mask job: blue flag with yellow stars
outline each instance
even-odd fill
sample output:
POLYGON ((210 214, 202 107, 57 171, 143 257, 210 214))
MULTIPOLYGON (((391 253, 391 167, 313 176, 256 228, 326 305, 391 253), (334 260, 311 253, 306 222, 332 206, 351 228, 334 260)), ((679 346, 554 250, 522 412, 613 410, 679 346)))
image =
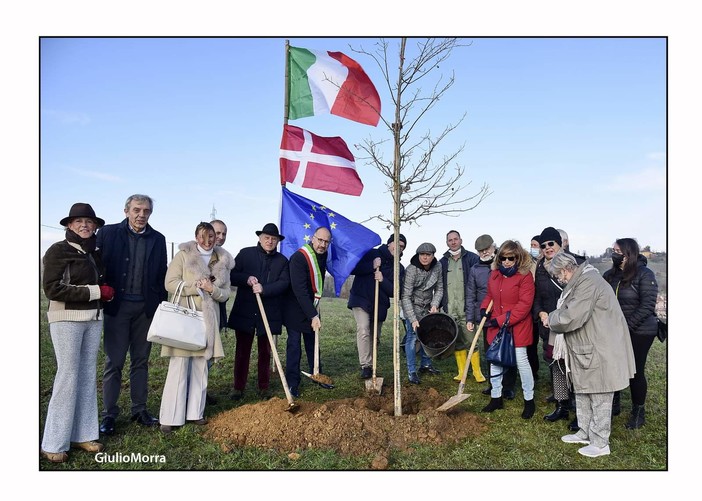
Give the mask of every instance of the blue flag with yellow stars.
POLYGON ((381 243, 381 239, 379 235, 360 224, 351 221, 327 207, 291 192, 284 186, 282 187, 281 232, 286 238, 281 242, 280 252, 288 258, 303 245, 310 243, 315 230, 321 226, 326 226, 331 231, 331 243, 328 248, 327 271, 334 279, 335 293, 338 298, 344 283, 365 253, 381 243))

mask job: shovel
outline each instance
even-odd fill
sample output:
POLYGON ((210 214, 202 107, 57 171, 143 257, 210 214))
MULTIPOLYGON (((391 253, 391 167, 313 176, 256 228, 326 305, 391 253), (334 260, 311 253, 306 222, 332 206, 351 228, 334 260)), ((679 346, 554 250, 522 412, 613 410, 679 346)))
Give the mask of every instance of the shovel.
MULTIPOLYGON (((470 367, 470 361, 478 339, 479 338, 487 317, 483 317, 475 333, 466 361, 457 394, 453 396, 438 408, 437 411, 445 412, 467 399, 471 395, 463 393, 467 377, 468 371, 470 367)), ((494 302, 491 300, 485 312, 490 312, 494 302)))
POLYGON ((271 349, 272 354, 280 376, 281 381, 288 403, 287 411, 293 413, 299 409, 299 404, 295 403, 289 389, 287 381, 277 352, 277 348, 273 338, 261 298, 259 293, 255 294, 265 328, 271 349))
POLYGON ((321 387, 325 389, 333 389, 334 386, 331 379, 327 376, 319 374, 319 329, 314 330, 315 335, 314 346, 314 356, 313 375, 303 371, 300 372, 309 378, 321 387), (324 381, 329 381, 328 383, 324 381))
POLYGON ((365 381, 366 389, 366 393, 374 393, 378 395, 382 394, 383 378, 376 376, 377 350, 377 335, 378 307, 379 283, 376 279, 375 284, 374 313, 373 348, 373 360, 372 371, 373 369, 372 379, 365 381))

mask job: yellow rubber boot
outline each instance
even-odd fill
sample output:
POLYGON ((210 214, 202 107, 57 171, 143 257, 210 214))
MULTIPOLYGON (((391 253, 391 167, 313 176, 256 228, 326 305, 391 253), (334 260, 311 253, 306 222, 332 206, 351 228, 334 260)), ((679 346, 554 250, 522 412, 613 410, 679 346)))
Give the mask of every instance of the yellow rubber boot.
POLYGON ((479 354, 476 350, 471 357, 471 365, 474 377, 477 382, 481 383, 486 381, 486 379, 483 375, 481 371, 480 364, 480 359, 479 354))
POLYGON ((467 350, 455 350, 455 356, 457 364, 458 371, 458 375, 454 377, 454 381, 461 381, 467 360, 467 350))

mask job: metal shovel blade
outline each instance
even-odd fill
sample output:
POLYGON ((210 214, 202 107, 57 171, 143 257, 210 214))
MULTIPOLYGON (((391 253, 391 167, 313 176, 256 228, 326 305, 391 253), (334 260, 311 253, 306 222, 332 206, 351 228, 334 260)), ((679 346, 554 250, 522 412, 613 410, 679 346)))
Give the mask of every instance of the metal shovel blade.
POLYGON ((301 371, 301 373, 309 378, 321 387, 325 389, 333 389, 334 385, 329 384, 319 381, 312 375, 303 371, 301 371))
POLYGON ((449 398, 446 402, 436 409, 438 411, 444 412, 450 409, 459 404, 468 398, 469 398, 470 394, 463 393, 459 395, 455 395, 449 398))
POLYGON ((383 377, 376 377, 374 378, 368 379, 365 381, 366 391, 368 393, 374 393, 381 396, 383 384, 383 377))

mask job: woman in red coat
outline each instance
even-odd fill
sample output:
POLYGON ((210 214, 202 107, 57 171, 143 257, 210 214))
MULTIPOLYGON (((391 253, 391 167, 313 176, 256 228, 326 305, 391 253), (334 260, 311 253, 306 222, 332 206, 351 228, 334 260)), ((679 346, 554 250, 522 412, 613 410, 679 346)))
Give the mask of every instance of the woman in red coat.
MULTIPOLYGON (((521 380, 524 400, 523 419, 530 419, 535 412, 534 393, 534 380, 526 350, 533 340, 533 324, 531 313, 535 289, 533 276, 530 270, 532 263, 531 256, 517 241, 507 240, 500 246, 497 259, 493 261, 492 270, 488 279, 487 293, 481 304, 481 316, 487 316, 486 324, 487 328, 486 340, 491 343, 506 320, 508 311, 510 315, 508 325, 512 326, 516 354, 517 366, 521 380), (485 313, 490 301, 494 301, 491 312, 485 313)), ((492 389, 490 403, 481 411, 488 412, 503 408, 502 389, 502 374, 506 368, 492 364, 490 368, 492 389)))

